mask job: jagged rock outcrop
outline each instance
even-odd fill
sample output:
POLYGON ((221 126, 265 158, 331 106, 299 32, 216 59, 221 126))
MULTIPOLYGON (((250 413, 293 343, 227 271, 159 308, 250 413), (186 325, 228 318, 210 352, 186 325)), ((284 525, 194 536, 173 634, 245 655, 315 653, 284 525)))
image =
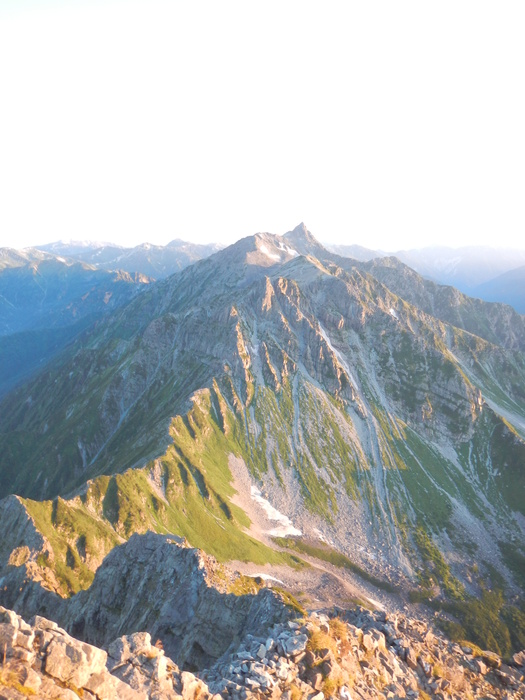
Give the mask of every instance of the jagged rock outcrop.
POLYGON ((135 535, 124 545, 113 549, 97 572, 92 586, 71 599, 66 615, 66 626, 75 635, 100 645, 106 644, 118 634, 146 630, 156 639, 160 639, 166 652, 182 666, 201 668, 218 658, 247 633, 256 634, 276 621, 291 617, 291 613, 282 603, 279 597, 269 589, 263 589, 256 595, 237 596, 227 593, 229 574, 214 558, 180 543, 180 538, 173 539, 149 533, 141 536, 135 535))
POLYGON ((423 277, 395 257, 387 257, 360 264, 361 268, 368 271, 396 294, 433 316, 485 339, 492 343, 511 349, 519 349, 523 351, 525 347, 525 322, 523 316, 515 311, 512 307, 502 303, 487 303, 476 298, 470 297, 451 286, 444 286, 423 277))
POLYGON ((39 554, 52 555, 52 549, 46 539, 36 527, 33 520, 17 496, 12 495, 0 501, 0 521, 7 526, 3 529, 3 535, 0 542, 0 568, 10 565, 19 566, 30 561, 35 561, 39 554))
POLYGON ((122 637, 114 641, 106 651, 73 638, 55 623, 37 615, 29 624, 13 612, 0 607, 0 700, 22 700, 30 696, 46 700, 74 700, 80 697, 84 700, 187 700, 207 699, 211 697, 206 685, 189 672, 182 673, 174 662, 165 656, 162 649, 151 644, 151 636, 146 633, 122 637))
MULTIPOLYGON (((343 700, 412 699, 461 700, 468 698, 491 698, 495 700, 517 700, 525 698, 525 652, 514 655, 507 665, 498 655, 449 642, 425 623, 405 617, 360 609, 330 614, 314 613, 302 620, 279 623, 264 630, 264 634, 246 636, 240 646, 197 675, 182 670, 165 654, 159 641, 153 645, 150 633, 140 632, 115 639, 103 650, 75 639, 55 624, 37 615, 29 624, 13 612, 0 607, 0 644, 3 654, 0 670, 0 699, 21 700, 29 695, 44 699, 125 700, 193 700, 267 698, 278 700, 339 698, 343 700)), ((211 624, 208 633, 213 636, 215 629, 211 624)))
POLYGON ((282 599, 270 589, 264 588, 256 594, 239 596, 228 592, 236 577, 213 558, 198 550, 189 547, 179 538, 148 534, 132 536, 127 543, 112 550, 98 570, 91 587, 68 599, 63 599, 30 580, 14 579, 15 571, 0 592, 0 602, 11 606, 26 615, 33 615, 42 609, 75 636, 98 646, 107 645, 118 636, 147 630, 155 640, 160 640, 167 653, 181 666, 196 669, 208 666, 230 649, 236 646, 246 634, 259 634, 273 624, 293 617, 294 611, 283 604, 282 599))

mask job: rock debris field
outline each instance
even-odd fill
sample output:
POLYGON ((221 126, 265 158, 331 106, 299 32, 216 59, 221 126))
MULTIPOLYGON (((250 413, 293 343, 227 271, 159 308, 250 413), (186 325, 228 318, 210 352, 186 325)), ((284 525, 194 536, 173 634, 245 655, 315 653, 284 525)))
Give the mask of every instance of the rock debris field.
POLYGON ((352 611, 331 610, 330 614, 313 613, 306 617, 273 625, 264 636, 247 635, 239 646, 196 675, 180 668, 166 656, 160 643, 153 644, 149 633, 139 632, 116 639, 104 650, 75 639, 53 622, 37 615, 28 623, 12 611, 0 607, 0 699, 19 700, 29 697, 69 700, 80 698, 87 700, 189 700, 271 698, 321 700, 328 698, 371 700, 378 698, 434 698, 442 700, 483 699, 509 700, 525 697, 525 651, 515 655, 508 665, 496 654, 456 644, 437 634, 425 623, 402 616, 358 608, 352 611))

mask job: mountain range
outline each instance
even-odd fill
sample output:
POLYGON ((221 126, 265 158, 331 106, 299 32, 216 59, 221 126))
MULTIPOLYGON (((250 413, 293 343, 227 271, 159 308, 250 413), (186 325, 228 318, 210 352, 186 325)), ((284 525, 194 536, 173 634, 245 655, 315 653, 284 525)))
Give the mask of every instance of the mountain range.
POLYGON ((179 239, 175 239, 166 245, 162 246, 146 243, 130 248, 107 243, 89 242, 68 242, 60 241, 39 246, 40 250, 86 263, 100 270, 122 270, 132 273, 139 272, 154 279, 161 279, 170 275, 199 260, 208 256, 221 249, 221 244, 194 244, 179 239))
POLYGON ((495 278, 489 280, 478 286, 473 290, 473 294, 488 301, 499 301, 511 305, 520 313, 525 314, 525 266, 521 266, 507 271, 495 278))
POLYGON ((175 533, 223 561, 239 560, 269 567, 305 567, 311 559, 337 564, 364 582, 414 605, 422 602, 441 611, 456 634, 475 635, 489 592, 500 591, 490 644, 503 654, 518 649, 525 629, 525 318, 504 304, 490 304, 424 278, 397 258, 351 259, 327 250, 302 224, 283 236, 261 233, 243 239, 155 283, 142 284, 126 301, 104 314, 49 359, 44 369, 7 393, 0 402, 0 518, 5 536, 0 548, 0 567, 23 570, 23 584, 13 603, 23 608, 28 581, 67 597, 88 587, 105 556, 137 532, 175 533), (264 501, 286 526, 283 532, 255 530, 252 511, 264 501))
MULTIPOLYGON (((497 301, 512 305, 520 314, 525 311, 524 281, 525 253, 524 249, 495 248, 484 246, 470 246, 455 248, 442 246, 393 251, 374 250, 358 245, 339 245, 326 245, 326 249, 335 254, 364 262, 374 259, 394 256, 426 278, 444 285, 452 286, 469 295, 488 301, 497 301)), ((176 239, 164 246, 146 243, 133 247, 125 247, 103 242, 60 241, 39 246, 38 250, 81 262, 102 270, 122 270, 132 273, 140 273, 153 279, 162 279, 221 249, 222 244, 199 245, 176 239)))
POLYGON ((42 367, 73 340, 95 324, 100 317, 126 303, 148 283, 167 276, 220 249, 218 245, 197 245, 175 239, 166 246, 154 246, 147 244, 130 248, 95 242, 57 242, 21 251, 7 248, 0 248, 0 353, 3 359, 0 369, 0 396, 35 371, 42 367))
POLYGON ((131 274, 121 271, 110 272, 96 269, 84 263, 70 260, 35 249, 20 251, 3 248, 0 252, 0 353, 2 360, 0 367, 0 396, 39 368, 103 316, 128 302, 150 281, 145 275, 138 273, 131 274))
POLYGON ((493 248, 485 246, 472 246, 456 248, 444 247, 430 247, 392 252, 378 251, 355 245, 331 245, 327 247, 334 253, 362 261, 368 261, 378 258, 394 256, 426 278, 444 285, 450 285, 469 295, 488 301, 497 301, 509 304, 522 314, 525 310, 524 279, 525 250, 518 249, 493 248))

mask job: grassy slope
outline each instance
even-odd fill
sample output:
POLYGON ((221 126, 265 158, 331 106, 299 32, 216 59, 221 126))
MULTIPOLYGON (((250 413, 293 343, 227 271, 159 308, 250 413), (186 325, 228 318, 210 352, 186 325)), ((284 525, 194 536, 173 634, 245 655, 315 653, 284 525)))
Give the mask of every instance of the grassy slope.
MULTIPOLYGON (((458 586, 432 536, 445 532, 457 545, 462 541, 451 525, 452 498, 464 503, 482 521, 483 507, 473 483, 428 439, 432 426, 430 397, 436 404, 433 411, 443 416, 444 429, 455 439, 462 469, 475 471, 495 499, 503 499, 502 506, 522 508, 525 498, 521 498, 524 445, 507 425, 488 411, 478 418, 472 436, 469 397, 471 383, 440 337, 444 329, 402 306, 415 330, 398 332, 395 320, 373 312, 371 296, 367 301, 369 346, 377 356, 377 382, 384 379, 384 391, 397 413, 390 415, 373 389, 364 393, 375 422, 380 456, 367 453, 355 433, 352 420, 341 400, 318 387, 330 385, 332 366, 325 362, 316 381, 308 381, 303 373, 283 373, 283 365, 264 366, 266 385, 254 381, 247 351, 251 334, 239 339, 239 356, 246 371, 227 373, 211 391, 200 391, 189 414, 173 419, 170 432, 173 442, 164 455, 145 468, 93 481, 86 496, 68 504, 73 526, 68 537, 64 517, 53 520, 53 506, 38 516, 54 528, 61 561, 74 572, 79 586, 88 579, 89 535, 92 526, 95 558, 97 542, 127 537, 133 532, 149 529, 180 534, 221 559, 244 558, 260 562, 281 557, 240 532, 247 523, 243 513, 230 504, 231 489, 227 458, 230 452, 242 456, 255 477, 272 468, 278 479, 284 469, 294 469, 306 508, 330 520, 337 512, 336 493, 342 483, 349 498, 368 500, 371 513, 381 516, 371 472, 374 460, 381 461, 395 518, 405 537, 406 546, 423 565, 422 583, 436 579, 442 591, 454 597, 458 586), (414 427, 423 411, 429 423, 416 433, 397 417, 409 416, 414 427), (488 465, 501 464, 499 483, 493 480, 488 465), (394 367, 389 379, 381 376, 381 368, 394 367), (440 397, 433 389, 451 386, 450 391, 440 397), (74 529, 86 537, 78 546, 74 529), (155 472, 157 485, 148 477, 155 472)), ((138 458, 146 459, 154 439, 137 451, 136 437, 143 425, 155 425, 150 415, 174 396, 186 394, 176 378, 159 376, 147 383, 140 365, 131 361, 132 347, 126 381, 149 387, 105 450, 117 456, 108 471, 118 471, 138 458)), ((70 434, 77 433, 85 416, 97 415, 99 402, 111 379, 104 362, 91 368, 99 389, 69 420, 70 434)), ((487 344, 450 329, 455 352, 469 353, 480 367, 487 344)), ((74 376, 70 387, 67 376, 60 382, 64 408, 81 388, 84 377, 74 376)), ((192 377, 199 386, 201 366, 190 356, 178 368, 180 377, 192 377)), ((519 564, 519 545, 505 550, 508 561, 519 564)), ((522 373, 516 365, 510 393, 515 397, 522 373)), ((369 365, 364 364, 359 378, 364 388, 369 365)), ((61 470, 69 457, 64 446, 61 470)), ((146 308, 149 296, 144 293, 141 303, 146 308)), ((30 460, 32 448, 30 443, 25 455, 30 460)), ((49 438, 34 435, 35 442, 49 438)))
POLYGON ((90 482, 85 493, 70 500, 59 499, 41 502, 23 499, 24 504, 40 530, 50 541, 54 554, 54 561, 39 561, 43 566, 52 565, 65 593, 74 592, 90 584, 94 571, 104 555, 135 532, 153 531, 184 536, 191 545, 203 549, 221 561, 237 559, 263 564, 267 562, 301 566, 298 557, 274 551, 244 533, 250 522, 244 512, 229 501, 234 492, 227 460, 230 453, 242 453, 235 439, 234 418, 229 411, 222 415, 223 426, 219 425, 212 404, 224 401, 218 391, 209 392, 205 390, 196 395, 192 410, 186 416, 174 418, 170 431, 174 442, 162 457, 144 467, 113 476, 102 476, 90 482))

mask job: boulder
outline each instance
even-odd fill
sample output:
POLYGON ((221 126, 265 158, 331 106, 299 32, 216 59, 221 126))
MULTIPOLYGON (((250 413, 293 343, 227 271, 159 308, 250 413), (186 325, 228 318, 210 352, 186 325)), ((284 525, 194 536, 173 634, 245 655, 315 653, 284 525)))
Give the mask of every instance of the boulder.
POLYGON ((123 636, 110 643, 108 647, 108 667, 112 668, 125 662, 140 653, 148 653, 151 648, 151 635, 146 632, 138 632, 127 636, 123 636))
POLYGON ((485 663, 479 658, 475 658, 471 663, 471 667, 475 672, 479 674, 484 675, 487 673, 488 669, 485 663))
POLYGON ((60 681, 76 687, 81 688, 87 683, 92 675, 106 670, 106 662, 107 656, 106 652, 93 646, 77 641, 70 637, 64 638, 60 636, 55 636, 48 646, 45 661, 45 673, 60 681))
POLYGON ((406 657, 406 662, 409 667, 413 670, 416 670, 418 665, 418 661, 417 656, 412 647, 407 648, 406 657))
POLYGON ((102 698, 105 700, 147 700, 147 694, 144 692, 139 692, 134 690, 128 685, 124 683, 114 676, 107 672, 93 674, 83 688, 93 693, 98 698, 102 698))
POLYGON ((512 658, 514 665, 525 669, 525 650, 523 650, 519 652, 514 654, 512 658))
POLYGON ((305 651, 307 646, 308 638, 306 634, 299 634, 299 635, 291 637, 285 640, 284 644, 285 652, 287 656, 295 656, 305 651))
POLYGON ((502 662, 500 657, 496 653, 486 650, 481 653, 481 658, 485 664, 491 668, 496 668, 496 669, 500 667, 502 662))

